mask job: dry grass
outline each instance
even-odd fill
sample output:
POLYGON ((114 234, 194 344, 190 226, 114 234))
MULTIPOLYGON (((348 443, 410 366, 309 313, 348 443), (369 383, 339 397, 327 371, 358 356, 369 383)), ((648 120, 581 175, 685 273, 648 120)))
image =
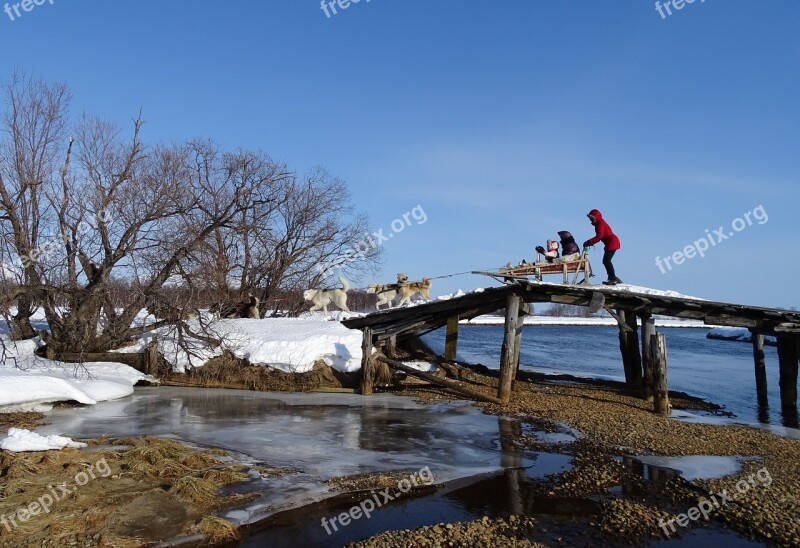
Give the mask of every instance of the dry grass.
POLYGON ((11 427, 31 429, 41 426, 46 423, 44 413, 28 412, 15 412, 13 413, 0 413, 0 430, 4 431, 11 427))
POLYGON ((173 483, 171 491, 177 495, 181 499, 206 506, 211 506, 215 499, 215 493, 216 489, 213 481, 199 478, 192 476, 184 476, 179 478, 173 483))
POLYGON ((331 388, 356 387, 360 381, 358 375, 336 372, 319 360, 309 373, 288 373, 262 366, 254 366, 226 351, 222 356, 211 359, 202 367, 193 369, 183 374, 171 373, 162 379, 162 385, 188 386, 244 389, 258 391, 279 391, 304 392, 322 388, 331 388))
POLYGON ((204 536, 210 544, 217 544, 229 541, 239 540, 240 536, 234 525, 223 519, 212 516, 207 516, 202 519, 197 528, 204 536))
MULTIPOLYGON (((7 547, 90 545, 125 548, 145 545, 159 539, 128 538, 117 530, 107 530, 113 524, 112 515, 129 515, 129 509, 136 508, 136 503, 149 493, 158 492, 163 499, 186 509, 186 515, 178 523, 184 533, 200 532, 207 536, 206 541, 212 543, 238 538, 234 526, 226 521, 208 517, 198 522, 200 516, 209 515, 212 511, 249 501, 259 495, 218 495, 221 486, 248 480, 247 467, 227 463, 224 452, 198 450, 183 445, 173 440, 150 437, 114 439, 103 437, 89 442, 92 447, 107 446, 93 453, 71 449, 41 453, 16 453, 0 452, 0 515, 12 515, 49 492, 49 486, 56 486, 66 481, 75 490, 54 503, 48 513, 40 513, 9 531, 0 527, 0 546, 7 547), (75 478, 78 472, 87 472, 93 464, 96 478, 76 487, 75 478), (108 471, 96 464, 102 460, 108 465, 108 471), (118 451, 114 447, 128 447, 118 451)), ((132 511, 136 518, 147 521, 149 515, 160 514, 157 506, 132 511)))

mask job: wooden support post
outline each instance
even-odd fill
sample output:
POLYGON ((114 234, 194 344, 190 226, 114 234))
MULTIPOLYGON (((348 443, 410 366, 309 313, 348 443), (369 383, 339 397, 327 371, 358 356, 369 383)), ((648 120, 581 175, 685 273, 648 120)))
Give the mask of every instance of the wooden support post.
POLYGON ((628 362, 631 380, 630 387, 640 389, 643 383, 642 364, 642 357, 640 353, 638 334, 637 315, 629 310, 626 314, 626 322, 631 329, 626 334, 626 351, 628 355, 628 362))
POLYGON ((513 357, 514 363, 514 369, 512 385, 512 391, 516 386, 516 381, 519 375, 519 359, 524 322, 525 316, 532 314, 533 307, 529 304, 524 302, 520 302, 516 326, 515 348, 513 357))
POLYGON ((777 347, 780 373, 779 378, 781 405, 783 411, 796 412, 797 408, 798 353, 798 341, 794 337, 788 336, 777 336, 777 347))
POLYGON ((505 323, 505 332, 501 355, 500 372, 498 390, 498 398, 504 403, 509 403, 512 387, 512 383, 515 374, 514 367, 514 357, 516 353, 516 341, 517 321, 519 312, 520 300, 519 295, 513 294, 509 294, 506 300, 505 323))
POLYGON ((767 379, 765 365, 764 340, 764 335, 751 330, 752 336, 752 341, 754 362, 757 397, 759 406, 764 406, 768 405, 767 379))
POLYGON ((633 368, 631 361, 631 355, 629 349, 629 340, 628 333, 630 329, 627 319, 627 312, 621 309, 616 311, 618 317, 619 333, 619 346, 621 354, 625 378, 625 382, 628 387, 632 386, 633 368))
POLYGON ((651 360, 650 345, 651 338, 655 333, 655 323, 651 314, 643 314, 641 317, 641 337, 642 349, 641 353, 643 361, 643 370, 644 398, 648 401, 654 401, 654 368, 651 360))
POLYGON ((661 333, 657 333, 651 336, 650 343, 650 358, 653 365, 655 381, 654 402, 654 412, 663 415, 670 415, 670 410, 667 380, 667 357, 666 336, 661 333))
POLYGON ((376 371, 372 356, 373 344, 371 328, 364 328, 362 342, 361 382, 361 395, 372 395, 376 375, 376 371))
POLYGON ((395 358, 397 355, 396 347, 397 345, 397 335, 392 335, 385 340, 384 347, 384 352, 387 357, 391 358, 395 358))
POLYGON ((459 316, 457 315, 447 319, 445 349, 444 356, 446 360, 455 361, 457 354, 457 348, 459 321, 459 316))
POLYGON ((156 338, 153 338, 148 345, 145 357, 144 372, 149 375, 156 376, 158 375, 158 366, 159 362, 158 349, 158 342, 156 338))

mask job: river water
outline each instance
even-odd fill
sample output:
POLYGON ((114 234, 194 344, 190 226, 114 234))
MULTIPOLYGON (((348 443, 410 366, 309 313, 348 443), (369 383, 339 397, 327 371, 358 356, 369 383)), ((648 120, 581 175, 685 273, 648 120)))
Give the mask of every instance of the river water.
MULTIPOLYGON (((706 339, 707 328, 658 328, 667 336, 668 380, 670 390, 682 391, 722 406, 739 420, 748 423, 760 423, 797 428, 798 414, 782 414, 779 395, 777 351, 774 347, 765 347, 769 408, 760 408, 757 404, 752 346, 748 343, 706 339)), ((525 370, 556 374, 564 373, 580 376, 624 381, 617 327, 571 326, 524 326, 520 354, 520 367, 525 370)), ((471 363, 479 363, 491 368, 498 368, 503 337, 503 327, 490 325, 477 326, 463 325, 459 328, 458 359, 471 363)), ((424 341, 441 354, 444 348, 444 334, 442 329, 424 336, 424 341)))

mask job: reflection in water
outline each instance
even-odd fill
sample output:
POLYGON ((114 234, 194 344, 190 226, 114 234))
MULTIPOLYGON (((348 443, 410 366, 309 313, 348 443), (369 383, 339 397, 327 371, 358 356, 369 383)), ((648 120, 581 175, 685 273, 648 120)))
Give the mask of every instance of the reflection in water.
POLYGON ((782 409, 782 423, 784 427, 791 428, 800 428, 800 412, 796 409, 782 409))

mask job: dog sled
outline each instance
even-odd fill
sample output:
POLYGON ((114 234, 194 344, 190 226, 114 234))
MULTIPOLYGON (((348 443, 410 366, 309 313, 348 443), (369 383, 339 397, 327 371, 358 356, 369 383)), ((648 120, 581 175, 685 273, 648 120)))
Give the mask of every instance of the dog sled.
POLYGON ((474 272, 487 275, 505 282, 512 282, 516 279, 532 279, 542 282, 545 275, 562 275, 563 284, 591 284, 590 279, 593 275, 588 253, 585 251, 574 259, 562 257, 555 259, 551 262, 545 260, 537 253, 537 260, 533 263, 528 263, 524 260, 518 265, 514 266, 508 265, 493 272, 474 272), (583 277, 579 282, 578 279, 582 273, 583 277), (569 279, 570 275, 573 275, 571 283, 569 279))

